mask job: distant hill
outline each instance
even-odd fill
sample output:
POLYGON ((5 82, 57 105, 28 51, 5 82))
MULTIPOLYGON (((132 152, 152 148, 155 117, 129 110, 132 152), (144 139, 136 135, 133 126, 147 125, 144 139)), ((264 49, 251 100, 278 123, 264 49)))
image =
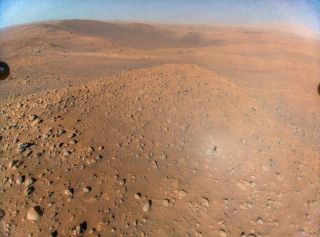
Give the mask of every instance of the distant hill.
MULTIPOLYGON (((5 29, 2 33, 3 37, 0 40, 3 41, 22 40, 31 39, 31 41, 37 40, 40 36, 42 41, 53 35, 70 34, 76 34, 80 37, 91 37, 110 42, 115 46, 136 48, 143 49, 170 48, 200 47, 209 46, 218 43, 218 41, 205 37, 202 32, 192 31, 181 31, 166 29, 162 27, 139 23, 115 23, 87 20, 63 20, 61 21, 56 21, 26 25, 23 25, 5 29)), ((29 47, 33 42, 28 42, 29 47)))

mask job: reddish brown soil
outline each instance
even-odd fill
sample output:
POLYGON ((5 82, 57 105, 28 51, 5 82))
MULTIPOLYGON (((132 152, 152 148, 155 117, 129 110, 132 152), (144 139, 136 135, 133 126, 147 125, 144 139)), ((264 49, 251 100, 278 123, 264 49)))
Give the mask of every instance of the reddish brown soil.
POLYGON ((317 93, 320 71, 319 42, 292 34, 253 29, 149 25, 143 24, 121 24, 74 20, 16 27, 0 33, 3 58, 10 64, 12 73, 9 79, 0 82, 0 147, 1 151, 0 168, 0 236, 108 236, 161 236, 275 237, 279 236, 320 237, 320 119, 320 98, 317 93), (33 207, 40 207, 35 211, 31 211, 33 207))

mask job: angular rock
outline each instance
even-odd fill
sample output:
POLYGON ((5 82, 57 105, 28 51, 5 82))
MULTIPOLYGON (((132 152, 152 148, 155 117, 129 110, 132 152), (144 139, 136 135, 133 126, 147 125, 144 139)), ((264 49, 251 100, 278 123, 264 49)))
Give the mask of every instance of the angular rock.
POLYGON ((42 210, 41 210, 40 206, 36 206, 31 208, 28 210, 27 216, 27 219, 31 221, 38 221, 43 214, 42 210))

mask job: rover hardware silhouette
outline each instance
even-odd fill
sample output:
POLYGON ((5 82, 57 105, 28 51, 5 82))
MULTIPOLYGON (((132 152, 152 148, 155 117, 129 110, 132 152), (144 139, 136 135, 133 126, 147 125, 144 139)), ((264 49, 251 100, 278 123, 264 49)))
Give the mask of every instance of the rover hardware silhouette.
POLYGON ((2 61, 0 61, 0 80, 3 80, 7 78, 10 74, 10 69, 7 63, 6 63, 2 61))

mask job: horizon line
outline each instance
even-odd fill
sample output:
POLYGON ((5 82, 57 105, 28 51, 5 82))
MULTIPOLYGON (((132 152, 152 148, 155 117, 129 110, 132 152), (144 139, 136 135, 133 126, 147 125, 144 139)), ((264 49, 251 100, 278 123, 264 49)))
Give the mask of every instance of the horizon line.
POLYGON ((60 19, 38 20, 23 23, 10 25, 8 26, 0 27, 0 32, 23 26, 34 25, 39 25, 43 23, 49 23, 65 21, 86 21, 111 23, 115 23, 142 24, 153 25, 176 26, 194 26, 203 27, 232 28, 258 30, 262 30, 278 32, 288 33, 307 38, 311 38, 320 41, 320 33, 311 30, 301 26, 292 24, 258 24, 254 25, 244 24, 219 23, 193 23, 189 22, 184 23, 176 22, 163 22, 150 20, 146 21, 140 20, 108 19, 101 19, 79 18, 64 18, 60 19), (274 26, 278 26, 275 29, 274 26), (299 30, 296 28, 299 27, 299 30))

